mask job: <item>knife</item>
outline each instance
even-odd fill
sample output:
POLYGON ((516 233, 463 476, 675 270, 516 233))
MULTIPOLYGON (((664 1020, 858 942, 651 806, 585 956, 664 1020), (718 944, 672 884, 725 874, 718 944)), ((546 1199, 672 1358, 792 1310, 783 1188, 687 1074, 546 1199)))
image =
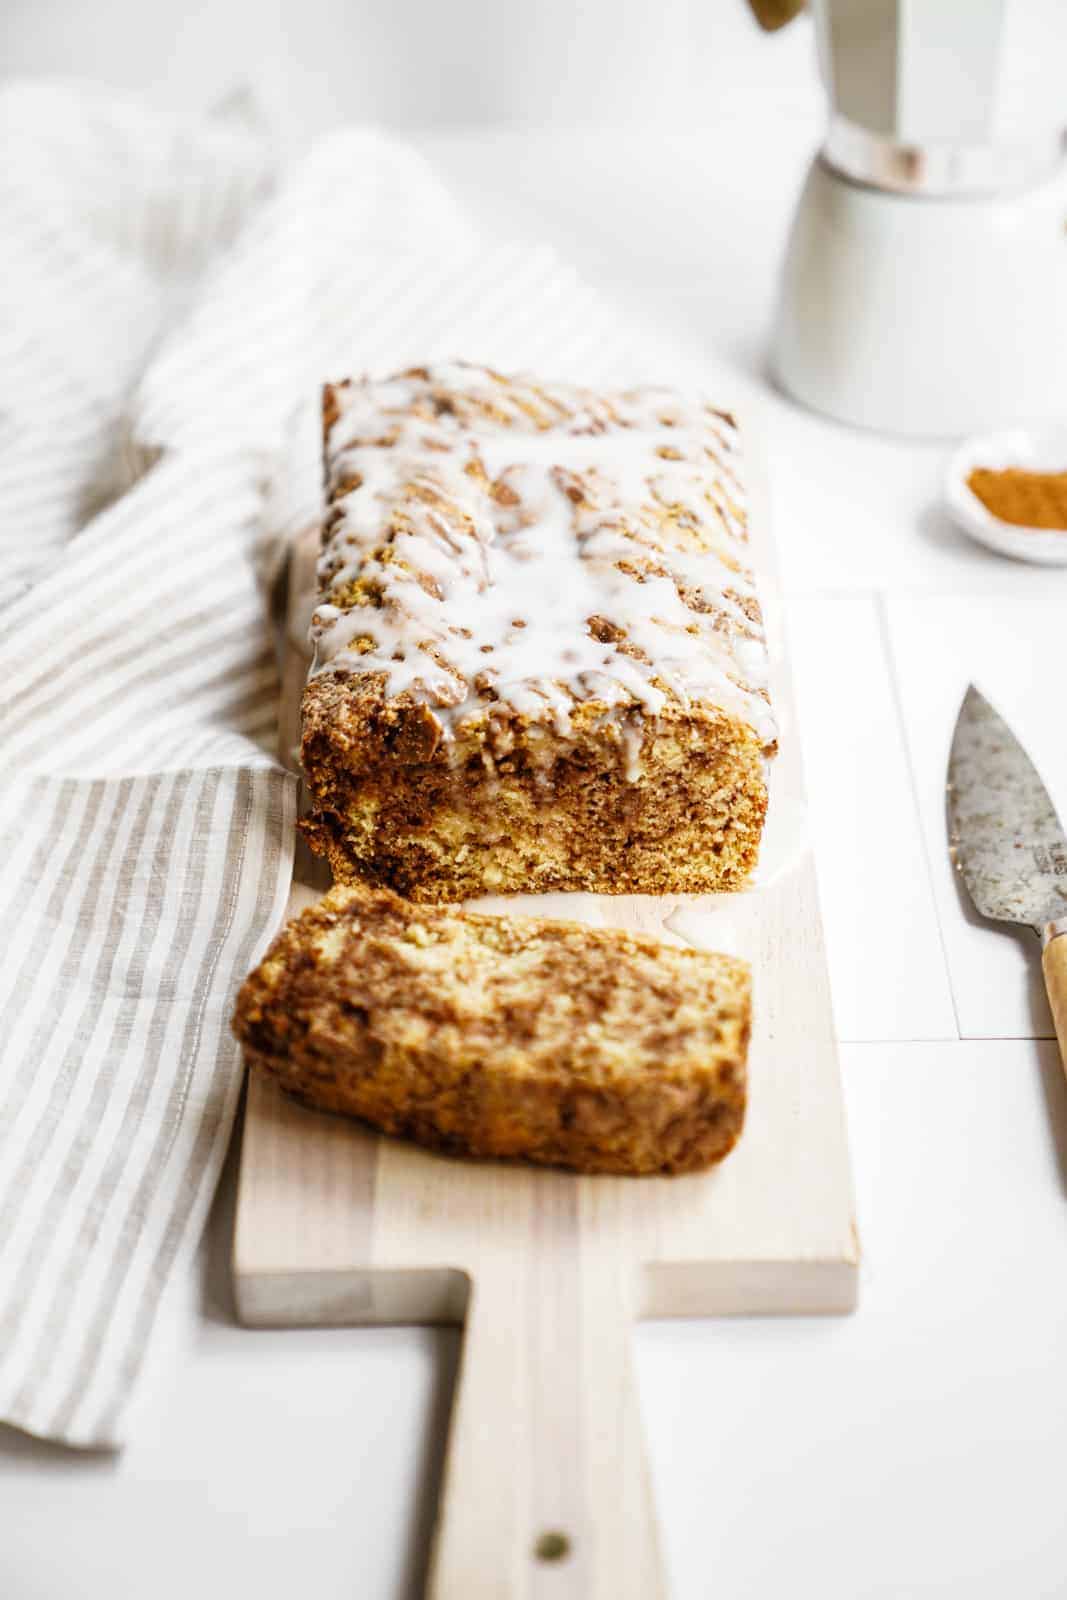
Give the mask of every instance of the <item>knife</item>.
POLYGON ((950 853, 979 914, 996 921, 1031 926, 1041 939, 1043 972, 1064 1066, 1067 1071, 1067 836, 1040 776, 1006 722, 972 684, 963 699, 953 738, 948 769, 947 803, 950 853))

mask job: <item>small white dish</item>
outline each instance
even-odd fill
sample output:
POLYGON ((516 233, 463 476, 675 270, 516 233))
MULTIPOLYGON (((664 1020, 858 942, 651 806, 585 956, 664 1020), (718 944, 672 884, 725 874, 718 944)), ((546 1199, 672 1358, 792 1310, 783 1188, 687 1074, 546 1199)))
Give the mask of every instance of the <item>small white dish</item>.
POLYGON ((956 451, 948 464, 945 483, 945 503, 954 520, 977 542, 1005 556, 1042 565, 1067 565, 1067 531, 1032 528, 1011 524, 993 515, 967 485, 967 477, 978 466, 996 470, 1013 467, 1042 472, 1067 472, 1067 427, 1036 430, 1018 429, 970 437, 956 451))

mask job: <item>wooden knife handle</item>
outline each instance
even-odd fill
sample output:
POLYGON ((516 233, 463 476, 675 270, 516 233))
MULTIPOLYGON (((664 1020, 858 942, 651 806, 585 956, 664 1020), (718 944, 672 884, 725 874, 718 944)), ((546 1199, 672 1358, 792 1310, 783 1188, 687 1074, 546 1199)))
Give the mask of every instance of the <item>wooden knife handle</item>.
POLYGON ((1043 951, 1043 969, 1046 988, 1054 1021, 1061 1054, 1065 1070, 1067 1070, 1067 928, 1050 938, 1043 951))
POLYGON ((473 1274, 428 1589, 429 1600, 663 1600, 665 1592, 630 1351, 633 1311, 621 1286, 606 1273, 576 1281, 569 1268, 516 1260, 483 1263, 473 1274))

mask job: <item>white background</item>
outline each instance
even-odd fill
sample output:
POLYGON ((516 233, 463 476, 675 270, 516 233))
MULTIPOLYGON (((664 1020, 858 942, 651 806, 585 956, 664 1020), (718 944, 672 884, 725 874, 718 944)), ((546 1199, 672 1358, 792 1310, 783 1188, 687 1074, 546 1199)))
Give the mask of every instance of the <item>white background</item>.
MULTIPOLYGON (((406 129, 472 208, 502 231, 550 239, 637 314, 764 389, 767 439, 849 1111, 864 1256, 861 1308, 853 1319, 647 1324, 636 1337, 642 1394, 672 1577, 679 1600, 774 1600, 786 1593, 855 1600, 937 1595, 969 1600, 1050 1600, 1067 1592, 1067 1522, 1061 1504, 1067 1417, 1067 1096, 1056 1052, 1027 980, 1035 950, 967 920, 944 873, 939 801, 956 692, 972 674, 1018 718, 1067 813, 1061 682, 1067 574, 1012 566, 968 544, 936 507, 943 449, 860 435, 804 414, 764 385, 763 355, 778 253, 822 113, 806 22, 775 38, 760 37, 739 0, 612 4, 306 0, 302 3, 166 6, 21 0, 0 17, 3 72, 75 75, 150 89, 156 102, 200 107, 247 87, 290 148, 340 120, 383 120, 406 129)), ((122 1456, 81 1458, 0 1430, 0 1595, 16 1600, 244 1594, 406 1600, 417 1595, 458 1336, 416 1329, 249 1333, 233 1325, 227 1283, 228 1193, 221 1194, 193 1310, 132 1445, 122 1456)))
POLYGON ((0 26, 5 74, 45 72, 88 77, 120 87, 149 87, 156 102, 178 108, 208 106, 244 79, 269 99, 273 114, 299 135, 352 120, 379 121, 401 127, 473 127, 486 125, 715 127, 721 98, 751 80, 810 80, 810 45, 800 26, 774 37, 761 37, 742 0, 428 0, 200 0, 139 6, 131 0, 8 0, 0 26))

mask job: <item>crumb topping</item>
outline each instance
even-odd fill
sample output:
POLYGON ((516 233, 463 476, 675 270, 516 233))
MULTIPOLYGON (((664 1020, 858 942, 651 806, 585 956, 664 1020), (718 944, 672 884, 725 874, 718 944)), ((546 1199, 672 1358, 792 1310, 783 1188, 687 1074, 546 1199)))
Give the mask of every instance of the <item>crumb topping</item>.
POLYGON ((747 558, 747 534, 736 428, 730 416, 663 388, 610 394, 501 376, 488 369, 456 363, 417 368, 385 381, 348 382, 326 390, 325 451, 329 512, 319 572, 322 600, 313 617, 314 672, 379 674, 387 695, 425 704, 448 739, 466 720, 504 709, 568 732, 574 704, 594 700, 609 714, 638 707, 653 716, 670 701, 709 704, 750 725, 768 750, 774 742, 762 619, 747 558))

